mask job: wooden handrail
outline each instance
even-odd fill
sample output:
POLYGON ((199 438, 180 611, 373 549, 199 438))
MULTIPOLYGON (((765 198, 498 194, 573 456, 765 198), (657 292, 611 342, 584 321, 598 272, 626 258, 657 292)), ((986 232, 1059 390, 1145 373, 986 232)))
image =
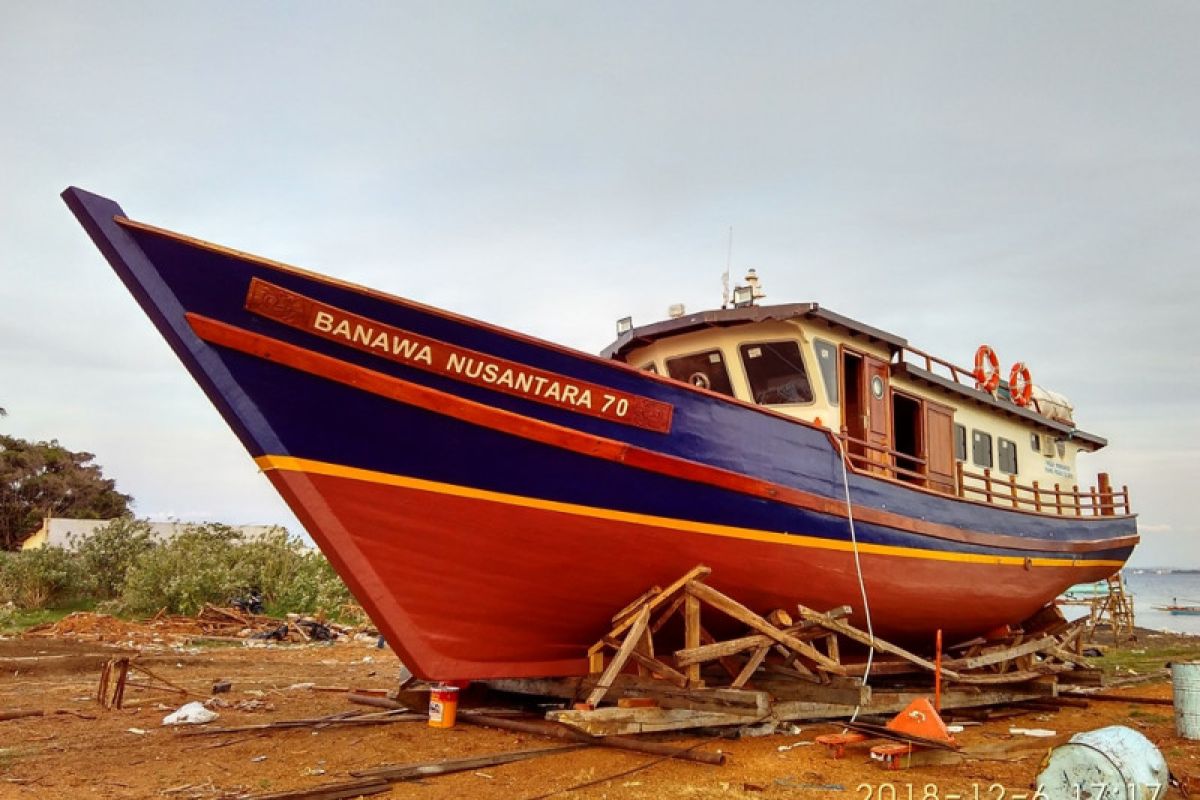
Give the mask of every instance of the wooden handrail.
POLYGON ((1053 489, 1041 487, 1036 480, 1030 485, 1018 483, 1012 473, 1006 478, 995 478, 987 467, 981 473, 966 471, 958 461, 957 480, 959 497, 970 494, 982 496, 989 504, 1001 502, 1014 508, 1029 507, 1038 512, 1080 516, 1112 516, 1120 510, 1125 514, 1131 513, 1128 487, 1123 485, 1120 491, 1111 489, 1106 474, 1098 481, 1101 487, 1089 487, 1082 490, 1076 485, 1065 491, 1056 482, 1053 489))
POLYGON ((850 436, 844 429, 840 437, 843 441, 843 444, 850 443, 861 445, 871 450, 895 457, 899 457, 922 465, 927 464, 926 460, 901 451, 897 451, 882 445, 878 445, 850 436))
MULTIPOLYGON (((953 493, 963 498, 976 494, 989 504, 1002 504, 1018 510, 1028 508, 1038 513, 1065 516, 1114 516, 1119 508, 1126 516, 1131 513, 1128 487, 1123 485, 1119 491, 1113 489, 1106 473, 1098 475, 1097 485, 1081 491, 1078 484, 1064 490, 1057 481, 1052 488, 1042 487, 1036 479, 1029 485, 1018 483, 1015 474, 1008 473, 1006 477, 993 477, 991 468, 984 468, 981 473, 966 471, 964 462, 955 460, 953 493)), ((934 485, 924 470, 928 463, 926 459, 851 436, 844 426, 839 433, 834 434, 840 441, 849 466, 857 471, 872 471, 918 484, 927 488, 942 488, 942 483, 934 485), (870 453, 850 452, 851 444, 870 453), (917 467, 900 466, 898 460, 917 467), (878 454, 886 457, 880 460, 870 454, 878 454)), ((955 366, 915 350, 920 355, 950 367, 955 366)))
POLYGON ((973 370, 965 368, 916 348, 906 345, 898 349, 898 363, 907 363, 906 352, 924 360, 926 372, 934 372, 933 365, 938 365, 948 370, 951 378, 954 382, 974 387, 975 381, 973 370))

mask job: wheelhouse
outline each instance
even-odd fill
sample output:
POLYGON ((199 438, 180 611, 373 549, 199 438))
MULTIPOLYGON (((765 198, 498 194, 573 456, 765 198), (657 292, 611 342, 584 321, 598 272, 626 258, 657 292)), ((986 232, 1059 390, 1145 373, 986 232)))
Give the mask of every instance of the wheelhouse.
POLYGON ((1078 456, 1105 447, 1107 440, 1076 428, 1066 399, 1035 387, 1024 388, 1028 370, 1013 385, 936 357, 910 346, 906 340, 808 303, 723 309, 683 316, 626 331, 603 354, 646 370, 830 430, 856 470, 928 490, 1037 513, 1060 515, 1129 515, 1128 488, 1116 489, 1102 472, 1093 487, 1080 488, 1078 456))

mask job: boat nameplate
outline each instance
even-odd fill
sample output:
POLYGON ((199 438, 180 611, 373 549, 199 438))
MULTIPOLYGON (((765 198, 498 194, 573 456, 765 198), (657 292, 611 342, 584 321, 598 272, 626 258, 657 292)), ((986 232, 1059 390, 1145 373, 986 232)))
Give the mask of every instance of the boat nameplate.
POLYGON ((250 284, 245 306, 250 312, 322 338, 410 367, 521 398, 618 423, 663 433, 670 431, 673 408, 670 404, 544 370, 421 335, 350 312, 254 277, 250 284))

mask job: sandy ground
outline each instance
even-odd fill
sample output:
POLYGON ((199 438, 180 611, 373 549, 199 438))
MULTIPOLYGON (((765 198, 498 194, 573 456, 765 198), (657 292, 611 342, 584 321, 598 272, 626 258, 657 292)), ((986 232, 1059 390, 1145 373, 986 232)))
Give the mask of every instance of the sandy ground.
MULTIPOLYGON (((168 693, 130 688, 123 711, 105 711, 94 700, 100 665, 123 650, 119 645, 91 640, 0 638, 0 712, 22 709, 66 710, 95 718, 59 714, 0 722, 0 798, 231 798, 349 779, 351 771, 383 765, 479 755, 556 744, 538 737, 462 725, 448 730, 433 729, 419 721, 371 727, 280 730, 194 737, 160 723, 182 701, 168 693)), ((956 763, 889 771, 870 761, 864 748, 835 761, 812 738, 835 729, 829 725, 803 725, 799 733, 736 740, 670 736, 661 740, 728 753, 724 767, 672 761, 602 748, 588 748, 497 767, 394 785, 383 797, 456 798, 534 798, 550 796, 585 798, 738 797, 891 799, 890 784, 899 798, 1028 798, 1044 755, 1073 733, 1112 724, 1131 725, 1156 743, 1177 776, 1200 775, 1200 744, 1176 737, 1171 707, 1094 701, 1089 708, 1039 712, 968 727, 959 737, 967 757, 956 763), (1055 737, 1039 739, 1010 735, 1010 726, 1055 730, 1055 737), (580 790, 571 787, 611 776, 610 780, 580 790)), ((138 662, 177 684, 208 696, 215 679, 233 683, 214 727, 320 716, 364 708, 350 705, 343 695, 290 687, 302 683, 384 690, 392 688, 399 664, 390 650, 376 650, 368 641, 333 644, 250 648, 236 644, 208 648, 145 646, 138 662)), ((1133 695, 1170 697, 1170 684, 1164 680, 1120 691, 1133 695)))

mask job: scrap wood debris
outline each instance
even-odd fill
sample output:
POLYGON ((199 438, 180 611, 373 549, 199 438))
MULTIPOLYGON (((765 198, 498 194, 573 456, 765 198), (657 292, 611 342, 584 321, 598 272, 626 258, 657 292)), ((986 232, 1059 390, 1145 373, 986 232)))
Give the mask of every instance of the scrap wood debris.
POLYGON ((201 639, 262 639, 285 642, 335 641, 358 637, 374 642, 378 634, 369 623, 355 626, 344 625, 310 616, 290 614, 284 619, 244 611, 231 607, 220 607, 206 604, 195 616, 169 615, 162 612, 147 620, 131 621, 96 612, 75 612, 54 623, 47 623, 30 628, 22 634, 28 638, 72 638, 116 642, 143 643, 162 643, 201 639))

